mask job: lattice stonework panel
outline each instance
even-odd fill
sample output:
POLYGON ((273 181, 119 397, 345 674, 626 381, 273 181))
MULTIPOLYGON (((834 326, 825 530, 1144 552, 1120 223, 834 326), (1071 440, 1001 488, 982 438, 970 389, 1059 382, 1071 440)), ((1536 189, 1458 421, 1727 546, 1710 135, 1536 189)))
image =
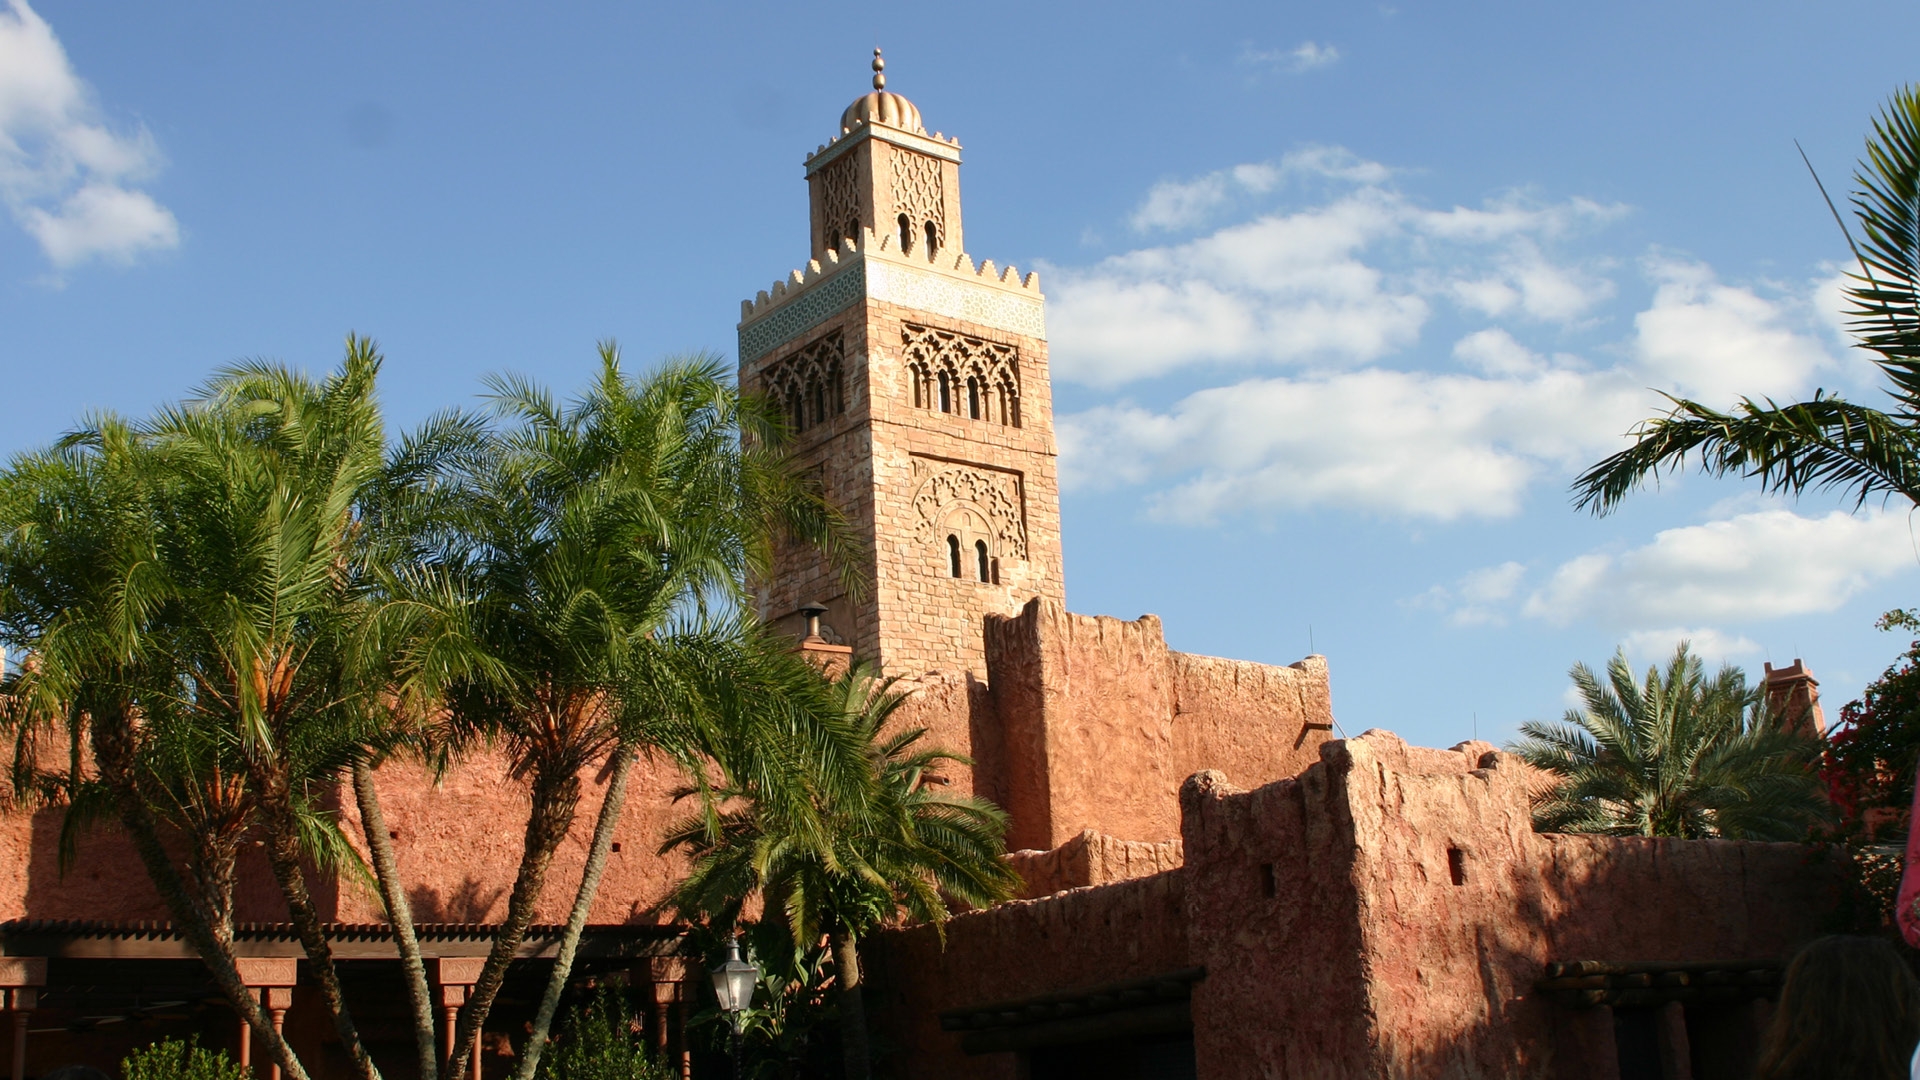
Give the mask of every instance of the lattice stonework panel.
POLYGON ((909 323, 902 327, 902 352, 906 360, 912 401, 915 407, 1016 427, 1021 427, 1019 355, 1017 347, 909 323))
POLYGON ((832 331, 770 367, 762 375, 762 387, 781 407, 791 429, 798 434, 845 412, 843 337, 839 331, 832 331))
POLYGON ((826 233, 825 239, 830 246, 836 246, 840 240, 856 239, 860 236, 861 224, 855 157, 849 154, 830 164, 820 173, 821 187, 822 226, 826 233))
POLYGON ((976 537, 988 540, 991 554, 996 558, 1026 560, 1027 545, 1020 477, 1014 472, 916 457, 913 462, 915 485, 913 500, 918 538, 930 551, 938 552, 947 535, 957 528, 967 534, 968 545, 976 537))
POLYGON ((944 247, 946 238, 941 161, 926 155, 902 151, 890 154, 892 178, 891 189, 894 213, 907 215, 916 233, 927 221, 934 224, 940 245, 944 247))

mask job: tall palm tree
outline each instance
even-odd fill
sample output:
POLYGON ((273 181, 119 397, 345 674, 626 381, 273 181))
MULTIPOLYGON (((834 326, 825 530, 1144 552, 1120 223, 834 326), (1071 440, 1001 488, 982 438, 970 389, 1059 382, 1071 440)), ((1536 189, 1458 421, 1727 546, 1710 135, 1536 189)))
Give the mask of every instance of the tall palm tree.
POLYGON ((1639 426, 1632 446, 1590 467, 1573 485, 1577 505, 1604 514, 1649 480, 1692 464, 1709 473, 1754 478, 1768 491, 1789 494, 1818 489, 1838 489, 1854 496, 1857 506, 1872 498, 1902 498, 1920 504, 1920 85, 1896 91, 1875 121, 1851 200, 1862 237, 1847 235, 1859 266, 1845 290, 1858 346, 1866 350, 1888 379, 1889 409, 1874 409, 1819 390, 1807 401, 1791 404, 1745 398, 1729 412, 1670 395, 1672 410, 1639 426))
POLYGON ((1537 831, 1673 837, 1802 840, 1831 813, 1817 771, 1821 740, 1787 727, 1765 706, 1764 687, 1748 688, 1743 672, 1729 665, 1709 680, 1700 661, 1682 641, 1664 670, 1650 666, 1640 684, 1621 651, 1607 665, 1605 682, 1584 664, 1575 664, 1570 673, 1583 704, 1559 722, 1531 721, 1521 724, 1522 739, 1508 745, 1523 761, 1560 779, 1559 784, 1535 798, 1534 825, 1537 831))
POLYGON ((729 774, 729 783, 668 834, 662 852, 683 848, 693 855, 693 865, 673 896, 683 914, 733 924, 749 900, 762 899, 770 916, 784 919, 797 943, 828 938, 832 947, 847 1077, 863 1080, 871 1071, 858 945, 864 934, 901 916, 943 929, 951 900, 982 907, 1012 897, 1019 881, 1004 858, 1005 813, 983 799, 946 793, 937 769, 948 763, 966 764, 968 759, 943 749, 918 747, 926 729, 885 730, 906 697, 865 665, 857 665, 831 684, 831 707, 869 743, 874 796, 864 813, 853 813, 829 803, 816 804, 807 819, 797 819, 791 808, 766 798, 753 779, 729 774), (824 824, 824 836, 805 827, 824 824))
POLYGON ((70 825, 107 811, 118 818, 179 930, 208 966, 217 983, 291 1080, 305 1080, 307 1073, 238 975, 231 937, 232 831, 249 811, 247 798, 234 798, 230 756, 201 757, 182 741, 196 734, 161 691, 173 673, 151 647, 150 626, 161 604, 152 600, 151 575, 159 540, 152 510, 160 495, 153 450, 133 427, 109 417, 96 420, 85 437, 66 440, 51 450, 21 455, 0 472, 0 640, 31 650, 33 660, 12 682, 8 719, 17 729, 48 724, 65 728, 70 750, 64 782, 70 825), (186 837, 187 872, 183 874, 166 842, 170 832, 186 837), (172 772, 185 758, 194 768, 172 772))
MULTIPOLYGON (((501 378, 490 383, 504 425, 433 475, 430 512, 412 516, 414 567, 393 570, 387 588, 407 642, 398 668, 404 695, 445 705, 445 743, 456 751, 485 741, 503 747, 531 797, 521 856, 500 928, 458 1023, 447 1075, 461 1075, 535 911, 554 855, 577 816, 581 770, 606 761, 623 781, 633 753, 650 747, 695 760, 684 713, 631 708, 642 673, 668 670, 675 628, 702 614, 735 610, 747 604, 746 581, 769 568, 774 540, 783 535, 820 545, 842 566, 849 535, 842 521, 789 461, 777 413, 733 388, 718 357, 672 360, 637 380, 624 373, 615 347, 606 344, 597 378, 581 398, 565 407, 525 380, 501 378)), ((622 803, 615 799, 596 824, 595 851, 609 841, 622 803)), ((574 904, 578 916, 592 903, 592 877, 574 904)))

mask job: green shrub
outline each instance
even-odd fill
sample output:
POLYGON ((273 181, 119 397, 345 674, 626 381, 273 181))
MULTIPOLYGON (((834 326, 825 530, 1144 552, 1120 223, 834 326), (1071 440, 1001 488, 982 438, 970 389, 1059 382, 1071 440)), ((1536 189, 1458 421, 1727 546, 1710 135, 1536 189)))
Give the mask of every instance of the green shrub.
POLYGON ((196 1043, 168 1038, 131 1052, 120 1064, 121 1080, 251 1080, 249 1073, 223 1051, 206 1049, 196 1043))
POLYGON ((654 1059, 645 1043, 643 1025, 627 1004, 626 997, 619 987, 602 985, 593 998, 573 1008, 558 1036, 542 1056, 539 1072, 542 1080, 677 1080, 677 1073, 654 1059))

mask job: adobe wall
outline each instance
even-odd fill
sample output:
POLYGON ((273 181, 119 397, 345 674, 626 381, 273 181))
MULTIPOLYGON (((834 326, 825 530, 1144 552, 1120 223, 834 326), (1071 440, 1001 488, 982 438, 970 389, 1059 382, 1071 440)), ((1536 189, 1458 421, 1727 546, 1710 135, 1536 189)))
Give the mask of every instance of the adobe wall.
POLYGON ((1014 1053, 967 1056, 960 1051, 957 1036, 940 1030, 938 1015, 946 1009, 1022 999, 1054 991, 1086 988, 1177 971, 1189 966, 1185 916, 1187 872, 1176 870, 1149 877, 1062 893, 1045 899, 1012 901, 987 910, 959 915, 947 922, 945 948, 931 925, 893 931, 869 939, 865 949, 866 998, 877 1045, 896 1048, 878 1063, 878 1074, 924 1080, 1015 1080, 1018 1065, 1014 1053))
POLYGON ((996 750, 1006 772, 999 786, 1014 823, 1007 840, 1010 848, 1052 849, 1085 829, 1131 840, 1163 840, 1179 835, 1178 793, 1181 782, 1194 771, 1210 767, 1249 785, 1293 774, 1311 762, 1333 727, 1328 672, 1324 658, 1312 657, 1285 668, 1169 651, 1157 616, 1147 615, 1133 621, 1075 615, 1052 601, 1034 600, 1015 617, 987 617, 984 632, 988 674, 1001 744, 996 750))
MULTIPOLYGON (((506 763, 493 754, 466 760, 437 785, 421 767, 404 763, 389 764, 375 774, 384 812, 417 922, 494 922, 502 919, 520 854, 528 803, 524 785, 504 782, 506 763)), ((110 818, 82 836, 73 866, 62 876, 58 863, 61 809, 0 814, 0 862, 22 871, 0 876, 0 919, 169 920, 169 916, 126 837, 110 818)), ((594 924, 672 921, 655 909, 684 870, 682 857, 656 855, 661 838, 686 809, 671 803, 671 792, 683 782, 672 764, 641 760, 630 779, 627 804, 590 919, 594 924)), ((582 773, 582 799, 573 828, 555 857, 535 922, 563 923, 570 912, 605 787, 604 778, 592 770, 582 773)), ((243 847, 236 898, 236 921, 285 922, 287 910, 260 850, 243 847)), ((314 879, 316 901, 329 921, 384 922, 379 898, 350 880, 337 883, 314 879)), ((357 807, 349 790, 336 794, 345 831, 365 857, 357 807)))
POLYGON ((1019 850, 1008 853, 1007 860, 1023 881, 1022 898, 1038 898, 1071 889, 1141 878, 1180 868, 1183 864, 1182 845, 1178 839, 1158 842, 1124 840, 1087 830, 1052 850, 1019 850))
POLYGON ((1549 960, 1726 960, 1782 957, 1817 933, 1838 895, 1841 868, 1823 850, 1790 844, 1546 836, 1531 832, 1524 768, 1482 742, 1447 751, 1413 748, 1386 731, 1327 745, 1318 764, 1294 780, 1240 793, 1213 776, 1196 776, 1183 793, 1194 962, 1208 966, 1210 976, 1195 988, 1196 1050, 1201 1076, 1578 1076, 1583 1063, 1555 1060, 1556 1039, 1570 1039, 1581 1018, 1535 995, 1533 985, 1549 960), (1275 895, 1265 895, 1265 866, 1272 866, 1275 895))

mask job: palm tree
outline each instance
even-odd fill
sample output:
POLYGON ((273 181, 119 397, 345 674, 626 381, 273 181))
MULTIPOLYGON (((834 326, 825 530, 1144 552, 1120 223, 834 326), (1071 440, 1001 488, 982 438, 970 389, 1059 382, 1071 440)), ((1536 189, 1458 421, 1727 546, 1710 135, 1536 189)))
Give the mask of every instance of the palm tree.
MULTIPOLYGON (((207 964, 218 985, 292 1080, 305 1080, 305 1070, 239 977, 231 944, 232 834, 247 819, 249 801, 233 790, 231 756, 204 757, 188 744, 196 733, 156 688, 168 685, 170 670, 156 655, 147 632, 156 605, 147 602, 158 539, 152 509, 160 494, 153 451, 131 426, 108 417, 91 424, 87 436, 15 458, 0 475, 0 640, 30 649, 32 661, 11 681, 8 720, 18 734, 37 727, 63 728, 69 742, 68 773, 41 789, 69 803, 63 846, 86 820, 111 812, 123 827, 180 932, 207 964), (185 837, 187 873, 183 874, 165 840, 170 831, 185 837)), ((35 753, 31 739, 15 744, 35 753)))
POLYGON ((1847 233, 1859 266, 1845 290, 1857 341, 1887 376, 1891 408, 1883 412, 1819 390, 1808 401, 1785 405, 1746 398, 1729 413, 1669 395, 1674 408, 1636 428, 1634 445, 1592 466, 1573 483, 1577 506, 1605 514, 1646 481, 1693 463, 1707 473, 1755 478, 1770 492, 1793 494, 1821 488, 1850 492, 1857 506, 1876 496, 1920 503, 1920 85, 1896 91, 1875 123, 1851 201, 1863 237, 1857 242, 1847 233))
POLYGON ((661 851, 685 848, 695 858, 673 898, 683 914, 733 924, 746 904, 756 897, 786 922, 796 943, 828 939, 832 947, 847 1077, 862 1080, 871 1074, 858 946, 864 934, 901 916, 943 929, 951 900, 982 907, 1012 897, 1019 880, 1004 859, 1005 814, 983 799, 946 793, 937 769, 947 763, 968 764, 966 758, 942 749, 917 747, 926 729, 884 730, 906 697, 865 665, 857 665, 831 684, 831 706, 869 745, 874 795, 863 813, 821 802, 804 818, 769 798, 753 780, 735 775, 726 758, 718 759, 730 782, 669 833, 661 851))
POLYGON ((1520 726, 1524 738, 1508 745, 1523 761, 1560 779, 1534 801, 1534 826, 1537 831, 1693 838, 1802 840, 1831 814, 1816 770, 1822 745, 1819 739, 1788 728, 1765 706, 1764 687, 1748 688, 1743 672, 1728 665, 1709 681, 1699 660, 1682 641, 1663 672, 1651 666, 1639 685, 1622 651, 1608 662, 1605 683, 1583 663, 1569 672, 1584 704, 1559 722, 1528 721, 1520 726))
MULTIPOLYGON (((528 784, 531 805, 506 915, 458 1022, 447 1075, 461 1075, 536 908, 554 853, 577 817, 581 770, 605 761, 622 784, 634 753, 651 747, 694 765, 699 753, 686 710, 629 707, 662 698, 657 675, 675 669, 677 629, 705 614, 740 609, 749 601, 745 581, 768 570, 775 538, 784 535, 819 545, 844 567, 848 534, 842 522, 786 456, 778 413, 734 390, 719 359, 707 355, 669 362, 638 380, 627 376, 611 344, 601 346, 601 371, 585 395, 565 408, 524 379, 492 380, 496 409, 511 425, 478 441, 470 454, 450 456, 428 486, 431 511, 412 514, 412 567, 394 567, 387 584, 394 621, 405 626, 400 671, 403 696, 445 705, 444 743, 456 752, 484 741, 504 747, 513 777, 528 784)), ((610 796, 589 853, 609 844, 622 802, 610 796)), ((583 923, 598 877, 589 873, 576 900, 572 923, 583 923)))

